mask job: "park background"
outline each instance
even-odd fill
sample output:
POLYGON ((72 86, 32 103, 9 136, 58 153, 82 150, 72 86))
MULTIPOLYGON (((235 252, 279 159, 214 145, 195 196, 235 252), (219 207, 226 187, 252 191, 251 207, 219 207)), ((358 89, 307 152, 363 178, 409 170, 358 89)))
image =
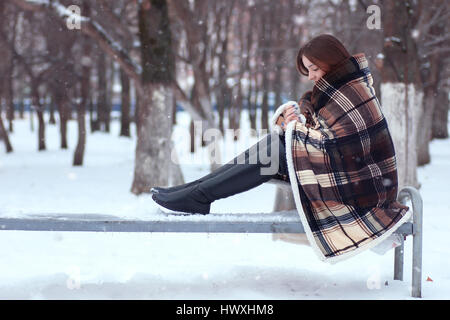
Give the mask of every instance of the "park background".
MULTIPOLYGON (((424 230, 423 297, 434 299, 448 299, 450 290, 449 267, 448 212, 450 205, 444 183, 449 180, 450 146, 448 137, 449 49, 448 21, 450 10, 448 1, 321 1, 214 1, 40 1, 10 0, 0 2, 0 143, 5 146, 0 158, 0 216, 19 217, 26 215, 86 213, 109 214, 125 218, 145 219, 158 212, 149 194, 150 186, 176 184, 201 177, 214 167, 204 136, 206 129, 218 129, 222 134, 219 157, 225 162, 255 143, 259 133, 269 129, 269 120, 274 108, 288 100, 296 100, 312 86, 296 71, 295 60, 299 46, 315 35, 328 32, 339 38, 352 53, 365 52, 374 78, 374 86, 391 130, 398 157, 400 185, 417 187, 424 200, 424 230), (178 162, 173 161, 174 149, 178 162)), ((405 242, 405 282, 392 281, 393 250, 381 256, 369 251, 334 266, 320 262, 309 247, 277 240, 270 235, 180 234, 137 234, 1 231, 0 238, 4 245, 0 273, 0 299, 326 299, 409 299, 411 240, 405 242)), ((250 191, 212 203, 212 213, 269 212, 286 206, 282 192, 272 185, 263 185, 250 191)))

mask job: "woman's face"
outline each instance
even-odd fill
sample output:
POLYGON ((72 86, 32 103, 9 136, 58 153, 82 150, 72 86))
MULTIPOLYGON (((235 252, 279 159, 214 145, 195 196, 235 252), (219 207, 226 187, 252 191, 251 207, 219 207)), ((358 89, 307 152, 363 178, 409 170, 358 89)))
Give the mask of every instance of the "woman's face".
POLYGON ((322 77, 324 76, 326 72, 321 69, 313 63, 306 57, 303 54, 302 59, 303 65, 305 66, 308 71, 308 79, 313 81, 316 82, 322 77))

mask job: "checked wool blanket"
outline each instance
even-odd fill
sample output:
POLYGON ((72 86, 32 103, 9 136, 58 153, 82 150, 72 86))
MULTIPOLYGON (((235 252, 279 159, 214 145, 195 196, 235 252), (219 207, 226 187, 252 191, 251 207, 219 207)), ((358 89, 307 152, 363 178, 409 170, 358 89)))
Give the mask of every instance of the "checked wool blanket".
POLYGON ((397 202, 398 180, 395 151, 386 120, 383 115, 373 87, 373 80, 364 53, 352 56, 317 81, 312 91, 304 95, 299 104, 307 121, 301 116, 298 121, 291 121, 284 132, 276 123, 284 108, 296 102, 288 102, 278 108, 272 118, 272 128, 280 135, 284 134, 285 138, 289 177, 296 205, 309 242, 321 260, 334 263, 375 246, 392 234, 398 227, 409 219, 411 214, 408 207, 397 202))

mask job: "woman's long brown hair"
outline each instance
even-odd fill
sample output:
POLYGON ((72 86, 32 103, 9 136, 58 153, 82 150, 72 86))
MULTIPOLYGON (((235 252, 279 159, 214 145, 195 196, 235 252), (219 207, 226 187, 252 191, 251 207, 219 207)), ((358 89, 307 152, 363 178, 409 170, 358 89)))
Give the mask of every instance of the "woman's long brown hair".
POLYGON ((300 48, 297 57, 297 68, 300 73, 308 77, 308 69, 303 65, 302 56, 304 56, 325 72, 328 72, 345 60, 350 57, 349 53, 341 42, 333 36, 328 34, 323 34, 312 39, 300 48))

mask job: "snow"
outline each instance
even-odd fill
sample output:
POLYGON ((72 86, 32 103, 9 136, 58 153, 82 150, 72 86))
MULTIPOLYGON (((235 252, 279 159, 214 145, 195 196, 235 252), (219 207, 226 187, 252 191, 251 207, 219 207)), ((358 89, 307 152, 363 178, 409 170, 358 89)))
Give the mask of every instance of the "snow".
MULTIPOLYGON (((112 233, 1 231, 2 254, 0 258, 0 299, 410 299, 412 240, 409 236, 405 242, 404 281, 393 280, 393 249, 381 256, 371 251, 366 251, 350 259, 331 265, 320 261, 309 246, 276 240, 269 234, 112 233)), ((133 138, 119 137, 119 122, 112 123, 111 134, 88 132, 84 167, 73 167, 71 163, 76 142, 76 121, 70 121, 68 129, 69 150, 60 150, 58 127, 46 125, 47 151, 37 152, 37 132, 30 132, 30 119, 15 120, 15 133, 9 135, 15 151, 11 154, 0 153, 0 217, 21 217, 32 214, 39 215, 92 213, 117 216, 123 219, 153 219, 158 216, 156 206, 149 195, 136 196, 130 193, 133 176, 136 128, 132 127, 133 138)), ((448 235, 450 203, 444 182, 450 180, 450 140, 433 140, 430 146, 432 162, 418 171, 424 205, 424 222, 422 291, 423 299, 450 299, 450 242, 448 235)), ((255 213, 272 212, 276 186, 266 184, 247 192, 214 202, 210 211, 217 213, 255 213)), ((180 111, 173 138, 186 182, 207 174, 209 168, 207 148, 190 156, 188 141, 189 118, 180 111)), ((231 137, 226 136, 222 151, 223 161, 227 161, 256 142, 257 138, 245 133, 246 128, 237 143, 232 143, 231 137)), ((222 219, 231 219, 229 215, 224 215, 222 219)))
POLYGON ((390 41, 394 42, 401 43, 401 39, 397 37, 393 36, 389 37, 385 37, 385 42, 390 42, 390 41))

